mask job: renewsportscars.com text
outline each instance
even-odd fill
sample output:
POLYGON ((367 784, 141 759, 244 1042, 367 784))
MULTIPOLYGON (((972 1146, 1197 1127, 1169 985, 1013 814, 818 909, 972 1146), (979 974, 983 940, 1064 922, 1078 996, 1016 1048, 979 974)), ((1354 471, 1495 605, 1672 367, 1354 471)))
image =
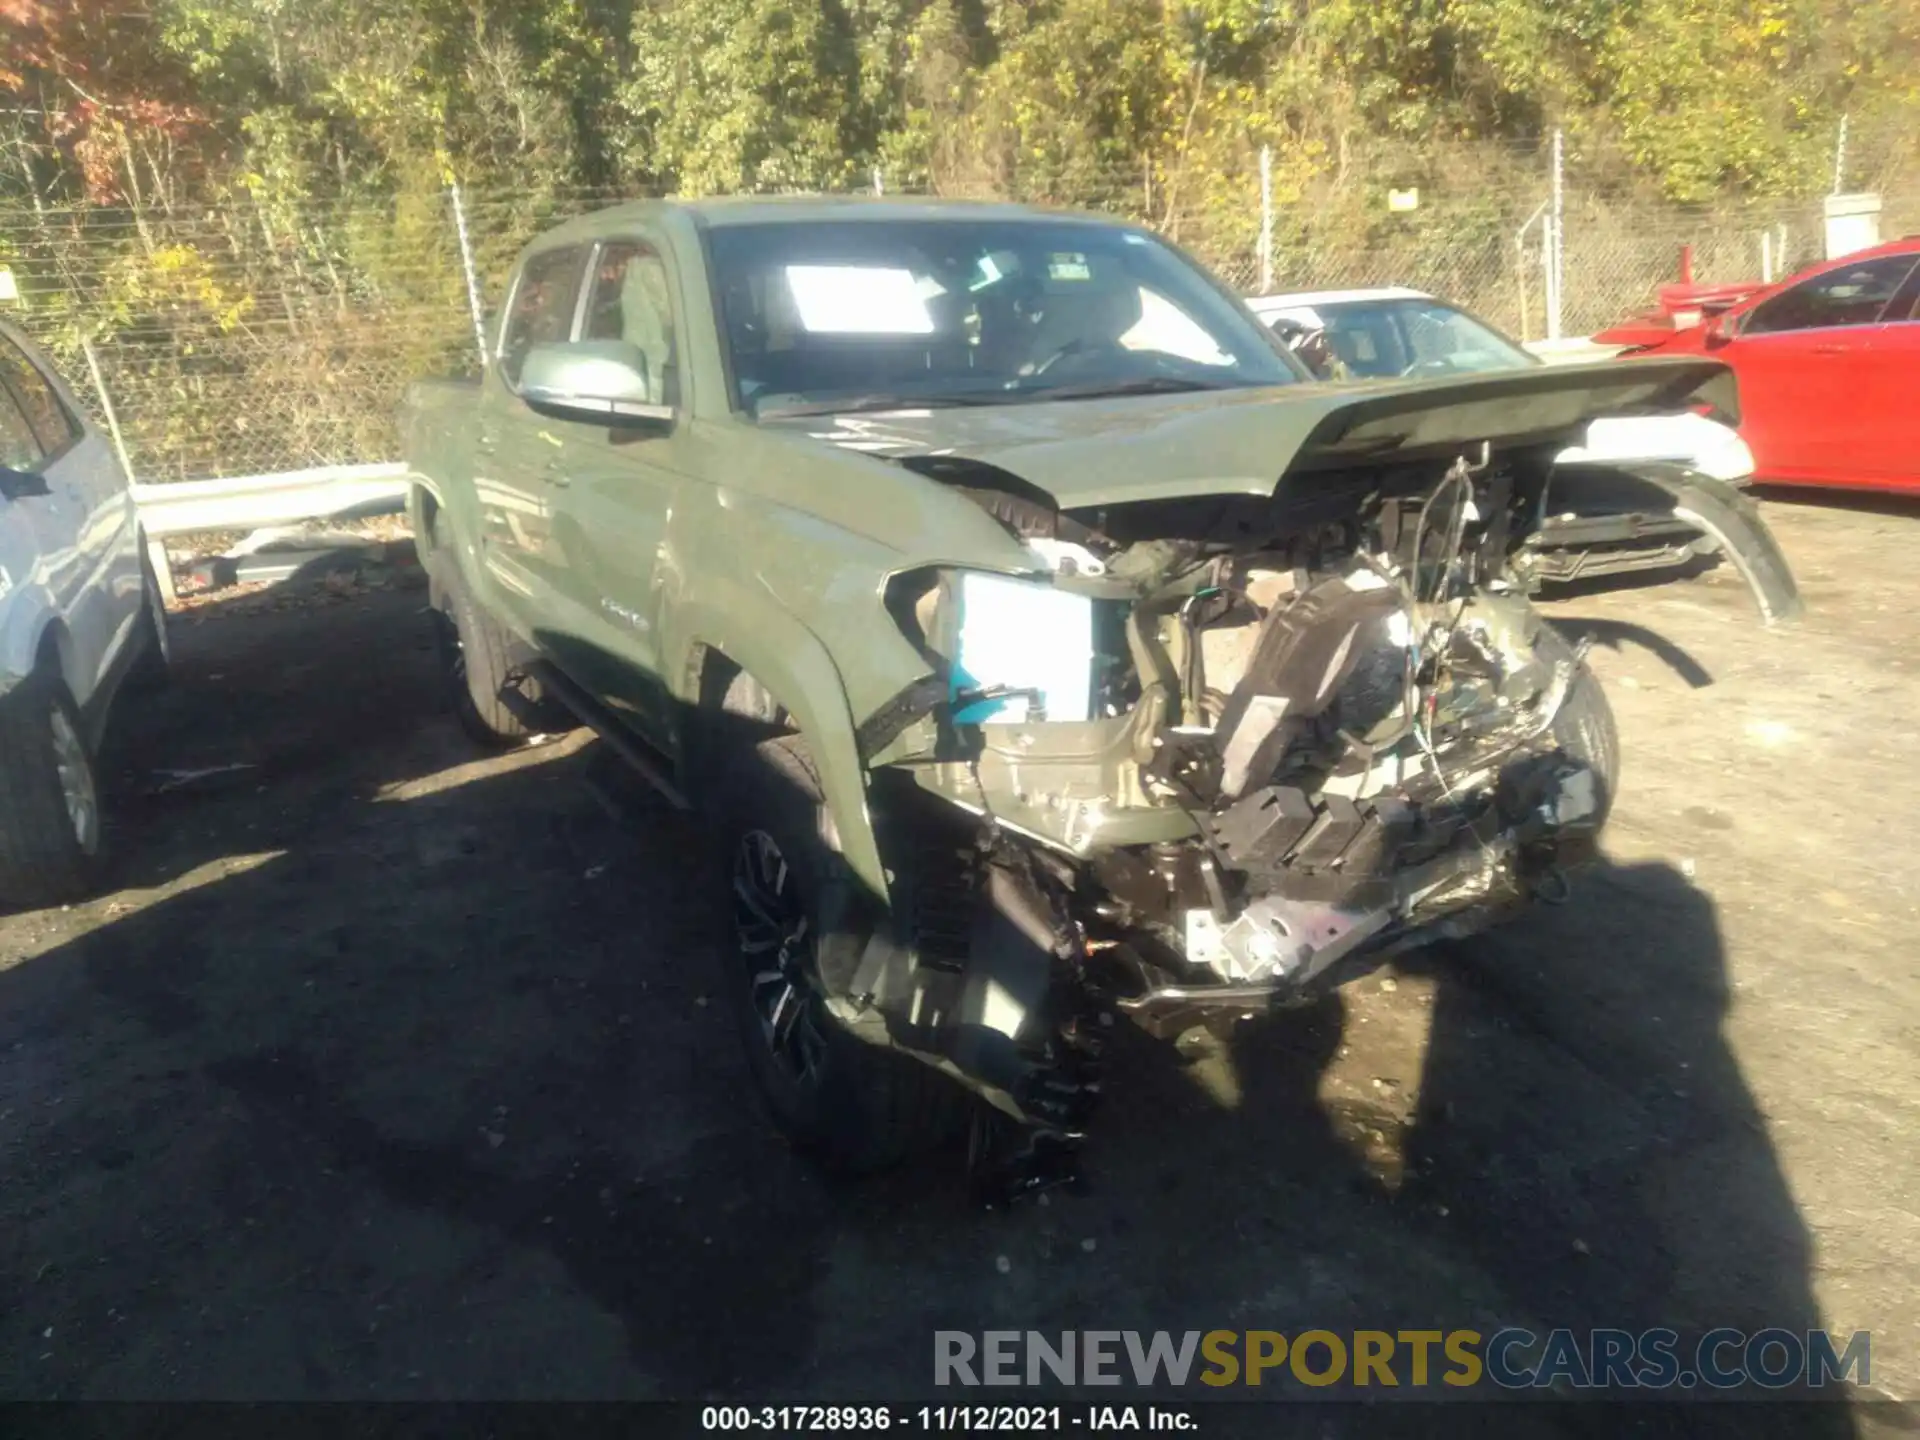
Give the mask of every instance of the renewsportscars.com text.
POLYGON ((935 1332, 934 1379, 939 1386, 1153 1385, 1367 1387, 1644 1390, 1821 1387, 1846 1382, 1871 1384, 1871 1335, 1861 1330, 1842 1339, 1824 1331, 1715 1329, 1685 1340, 1676 1330, 1556 1329, 1542 1334, 1512 1326, 1484 1334, 1476 1330, 1238 1331, 935 1332))

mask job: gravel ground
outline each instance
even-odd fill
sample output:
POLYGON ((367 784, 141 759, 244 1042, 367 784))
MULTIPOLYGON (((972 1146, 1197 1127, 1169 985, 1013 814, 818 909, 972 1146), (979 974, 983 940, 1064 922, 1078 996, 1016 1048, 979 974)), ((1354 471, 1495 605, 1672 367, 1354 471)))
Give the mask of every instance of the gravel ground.
MULTIPOLYGON (((86 906, 0 919, 0 1395, 20 1398, 908 1397, 929 1392, 934 1329, 1771 1326, 1872 1330, 1875 1389, 1905 1399, 1920 1392, 1919 983, 1908 940, 1920 902, 1920 794, 1909 741, 1920 685, 1910 597, 1920 510, 1770 504, 1812 610, 1796 630, 1764 633, 1731 573, 1559 598, 1548 610, 1570 633, 1589 634, 1622 726, 1626 773, 1605 862, 1571 899, 1483 940, 1405 956, 1335 997, 1188 1056, 1127 1040, 1091 1150, 1092 1191, 998 1214, 968 1209, 955 1156, 858 1186, 826 1181, 779 1145, 758 1117, 713 985, 712 890, 688 825, 657 806, 610 810, 590 783, 606 763, 582 737, 477 760, 437 705, 422 595, 403 588, 176 616, 177 685, 129 710, 113 755, 121 888, 86 906)), ((1794 1433, 1852 1434, 1878 1422, 1831 1406, 1794 1433)))

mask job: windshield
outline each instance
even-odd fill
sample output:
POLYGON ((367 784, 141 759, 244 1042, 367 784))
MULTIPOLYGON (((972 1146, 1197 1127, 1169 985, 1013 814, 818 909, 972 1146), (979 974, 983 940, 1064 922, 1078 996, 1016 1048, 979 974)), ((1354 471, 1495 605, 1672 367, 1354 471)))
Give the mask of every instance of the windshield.
POLYGON ((1429 299, 1399 298, 1290 307, 1267 313, 1266 320, 1321 379, 1412 377, 1511 370, 1536 365, 1536 359, 1503 335, 1453 306, 1429 299))
POLYGON ((706 235, 737 402, 754 415, 1088 398, 1100 395, 1287 384, 1306 377, 1269 334, 1205 274, 1154 238, 1127 228, 1066 221, 936 218, 804 221, 715 226, 706 235))

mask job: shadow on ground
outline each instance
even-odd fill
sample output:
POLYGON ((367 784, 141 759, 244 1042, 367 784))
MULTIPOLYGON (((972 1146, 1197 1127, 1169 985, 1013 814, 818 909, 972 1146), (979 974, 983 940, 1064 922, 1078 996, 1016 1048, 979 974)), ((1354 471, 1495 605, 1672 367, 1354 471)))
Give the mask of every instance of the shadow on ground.
MULTIPOLYGON (((757 1115, 714 984, 713 890, 690 825, 662 808, 611 813, 592 796, 596 747, 569 742, 477 764, 438 705, 420 596, 387 593, 315 613, 205 620, 178 633, 178 686, 144 709, 117 755, 124 892, 73 912, 11 917, 1 927, 0 1129, 6 1167, 0 1393, 22 1397, 499 1397, 956 1398, 931 1389, 933 1330, 1625 1328, 1817 1328, 1806 1233, 1720 1027, 1729 999, 1717 927, 1707 899, 1664 865, 1601 869, 1566 907, 1540 912, 1494 938, 1416 955, 1315 1007, 1282 1015, 1194 1058, 1129 1037, 1092 1150, 1093 1192, 999 1215, 968 1209, 955 1156, 858 1186, 826 1181, 777 1142, 757 1115), (156 776, 240 765, 169 786, 156 776)), ((1836 1406, 1796 1420, 1794 1434, 1851 1434, 1850 1416, 1836 1406)), ((1606 1412, 1557 1412, 1553 1424, 1598 1433, 1606 1412)))

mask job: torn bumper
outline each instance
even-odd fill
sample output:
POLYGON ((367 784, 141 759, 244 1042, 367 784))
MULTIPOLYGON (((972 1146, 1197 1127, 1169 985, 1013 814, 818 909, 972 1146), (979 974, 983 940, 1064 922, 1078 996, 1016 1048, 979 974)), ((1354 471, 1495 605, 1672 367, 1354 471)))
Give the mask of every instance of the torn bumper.
MULTIPOLYGON (((1112 957, 1124 970, 1124 991, 1115 997, 1116 1006, 1154 1034, 1178 1033, 1213 1013, 1253 1014, 1291 1002, 1344 964, 1438 938, 1457 938, 1480 931, 1541 896, 1553 897, 1566 887, 1560 859, 1587 853, 1602 813, 1593 770, 1574 762, 1536 755, 1515 766, 1516 777, 1531 768, 1532 776, 1508 787, 1505 802, 1464 829, 1444 852, 1357 884, 1340 899, 1303 895, 1282 876, 1274 889, 1255 893, 1226 921, 1203 908, 1187 912, 1181 963, 1150 956, 1137 946, 1117 946, 1112 957)), ((1406 816, 1396 813, 1384 823, 1406 825, 1406 816)), ((1379 853, 1362 838, 1353 848, 1379 853)), ((1366 823, 1381 825, 1377 812, 1366 823)))
POLYGON ((1606 472, 1564 480, 1556 476, 1552 505, 1562 513, 1547 518, 1523 547, 1527 566, 1538 579, 1560 582, 1675 567, 1697 557, 1721 553, 1737 568, 1752 592, 1766 625, 1791 623, 1805 610, 1789 566, 1742 482, 1719 480, 1677 464, 1640 462, 1616 475, 1606 472), (1627 482, 1644 495, 1649 488, 1667 503, 1659 510, 1630 507, 1608 480, 1627 482))
POLYGON ((1736 487, 1675 465, 1638 465, 1634 473, 1672 496, 1674 517, 1693 526, 1713 541, 1745 579, 1767 626, 1790 623, 1804 614, 1804 605, 1786 558, 1760 515, 1757 503, 1736 487))

